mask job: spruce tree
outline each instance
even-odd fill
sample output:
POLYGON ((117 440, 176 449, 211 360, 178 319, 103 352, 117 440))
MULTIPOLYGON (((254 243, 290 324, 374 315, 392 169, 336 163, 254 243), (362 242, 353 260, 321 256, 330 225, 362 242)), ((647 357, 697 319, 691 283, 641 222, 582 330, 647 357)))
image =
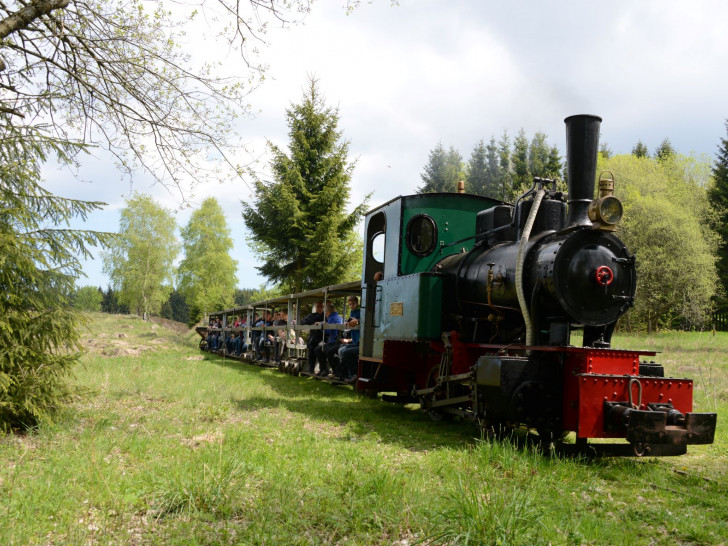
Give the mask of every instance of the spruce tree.
POLYGON ((547 136, 541 132, 536 132, 531 141, 528 153, 529 172, 531 176, 548 177, 548 168, 550 153, 551 151, 547 141, 547 136))
POLYGON ((638 158, 649 158, 649 152, 647 147, 640 139, 632 150, 632 154, 638 158))
POLYGON ((162 305, 160 313, 160 317, 179 322, 194 325, 198 320, 190 320, 190 308, 186 301, 185 297, 177 290, 172 290, 169 295, 168 299, 162 305))
MULTIPOLYGON (((723 292, 717 301, 719 309, 723 311, 728 310, 728 138, 721 138, 716 158, 712 167, 713 183, 708 192, 708 197, 716 216, 715 229, 721 239, 718 248, 717 270, 720 283, 723 292)), ((728 120, 726 120, 726 131, 728 135, 728 120)))
POLYGON ((603 142, 600 144, 599 153, 603 159, 607 159, 611 158, 613 154, 613 153, 609 146, 607 142, 603 142))
POLYGON ((494 136, 492 136, 486 148, 486 156, 489 186, 488 185, 486 196, 496 198, 500 198, 500 191, 501 171, 498 145, 494 136))
POLYGON ((463 171, 463 165, 462 156, 452 145, 447 152, 441 142, 429 153, 429 159, 421 178, 424 184, 416 190, 419 193, 457 192, 457 183, 465 178, 463 171))
POLYGON ((420 175, 423 185, 415 190, 419 193, 428 193, 445 191, 443 188, 446 183, 445 178, 447 159, 447 153, 442 143, 438 141, 438 145, 429 152, 428 161, 424 168, 424 172, 420 175))
POLYGON ((71 303, 76 279, 81 273, 79 256, 90 257, 89 247, 109 242, 110 235, 91 231, 69 229, 69 222, 76 217, 85 220, 90 212, 100 208, 104 204, 61 198, 40 187, 40 165, 48 153, 56 153, 63 159, 68 149, 54 142, 34 139, 22 130, 0 123, 0 348, 0 432, 33 427, 42 419, 50 419, 70 394, 66 381, 81 352, 77 325, 83 319, 71 303))
POLYGON ((524 131, 522 128, 514 140, 513 147, 513 151, 511 155, 513 169, 509 187, 506 194, 508 200, 513 200, 524 191, 530 187, 532 183, 532 175, 529 166, 529 143, 524 131))
POLYGON ((480 140, 475 146, 471 154, 467 167, 466 187, 466 192, 479 195, 488 195, 488 191, 490 186, 489 173, 487 167, 487 151, 483 140, 480 140))
POLYGON ((510 190, 512 183, 512 166, 510 144, 510 138, 505 130, 499 141, 498 146, 499 166, 498 197, 507 202, 510 198, 510 190))
POLYGON ((311 79, 301 103, 290 107, 286 112, 290 140, 287 153, 276 145, 269 144, 273 157, 271 164, 273 181, 255 180, 255 196, 252 204, 242 202, 242 216, 250 232, 249 241, 262 263, 257 269, 274 285, 289 292, 295 292, 354 279, 361 274, 361 244, 355 229, 366 209, 366 199, 347 213, 353 163, 348 160, 349 142, 341 138, 338 109, 327 107, 315 79, 311 79))
POLYGON ((665 138, 658 147, 655 151, 654 157, 659 160, 665 160, 675 155, 675 151, 669 139, 665 138))

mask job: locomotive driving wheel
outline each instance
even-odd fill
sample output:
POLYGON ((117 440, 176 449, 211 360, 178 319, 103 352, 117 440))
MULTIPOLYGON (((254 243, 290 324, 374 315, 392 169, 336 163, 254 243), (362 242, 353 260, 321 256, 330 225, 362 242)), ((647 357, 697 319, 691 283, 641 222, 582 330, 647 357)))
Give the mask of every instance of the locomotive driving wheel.
POLYGON ((425 390, 431 390, 431 391, 418 396, 421 408, 427 412, 434 421, 439 421, 443 418, 442 413, 432 407, 433 402, 438 399, 437 380, 439 376, 439 366, 435 365, 429 371, 425 385, 425 390))
POLYGON ((512 395, 510 411, 512 422, 525 424, 530 428, 536 429, 541 445, 547 449, 555 442, 563 437, 563 430, 559 414, 559 407, 552 391, 542 381, 526 381, 517 388, 512 395))

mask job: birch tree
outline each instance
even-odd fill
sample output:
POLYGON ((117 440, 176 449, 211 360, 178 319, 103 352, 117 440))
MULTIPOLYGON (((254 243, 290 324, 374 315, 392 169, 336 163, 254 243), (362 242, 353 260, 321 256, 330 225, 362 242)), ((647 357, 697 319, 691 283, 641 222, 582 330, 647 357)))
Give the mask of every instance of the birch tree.
POLYGON ((135 194, 127 200, 126 206, 121 213, 119 236, 111 245, 110 249, 104 256, 104 272, 108 274, 115 289, 119 290, 119 302, 129 305, 130 310, 147 319, 152 314, 159 313, 162 304, 167 298, 172 290, 174 275, 173 264, 179 249, 179 244, 175 236, 176 222, 171 212, 157 204, 149 195, 135 194))

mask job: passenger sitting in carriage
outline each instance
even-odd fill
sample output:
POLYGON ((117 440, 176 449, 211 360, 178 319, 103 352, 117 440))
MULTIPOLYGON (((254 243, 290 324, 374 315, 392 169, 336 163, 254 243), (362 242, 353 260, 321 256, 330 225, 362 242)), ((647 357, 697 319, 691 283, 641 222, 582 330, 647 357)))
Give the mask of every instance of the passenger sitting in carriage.
POLYGON ((241 330, 237 336, 233 339, 232 344, 232 353, 236 356, 241 356, 241 354, 247 351, 248 347, 244 340, 245 338, 245 331, 241 330))
MULTIPOLYGON (((341 345, 338 351, 338 365, 334 368, 337 378, 352 384, 356 379, 358 371, 359 343, 360 331, 357 329, 349 331, 349 335, 341 340, 341 345)), ((347 303, 350 308, 350 313, 349 318, 345 324, 350 327, 358 327, 361 315, 358 298, 355 296, 349 296, 347 303)))
MULTIPOLYGON (((319 370, 318 375, 324 377, 328 376, 329 372, 328 362, 327 358, 329 354, 335 354, 339 346, 339 330, 334 329, 330 329, 325 331, 324 343, 317 346, 316 353, 319 364, 319 370)), ((336 311, 333 302, 329 301, 326 304, 326 323, 331 324, 343 324, 343 319, 336 311)))
POLYGON ((222 328, 222 324, 221 319, 211 319, 209 325, 209 330, 207 339, 208 347, 209 351, 217 351, 219 347, 220 343, 220 331, 222 328))
MULTIPOLYGON (((312 375, 315 371, 317 358, 316 353, 316 349, 318 345, 322 340, 322 332, 319 330, 311 330, 309 334, 307 345, 308 351, 308 370, 312 375)), ((323 309, 323 302, 316 302, 313 307, 312 312, 301 320, 301 325, 313 325, 324 320, 323 309)))

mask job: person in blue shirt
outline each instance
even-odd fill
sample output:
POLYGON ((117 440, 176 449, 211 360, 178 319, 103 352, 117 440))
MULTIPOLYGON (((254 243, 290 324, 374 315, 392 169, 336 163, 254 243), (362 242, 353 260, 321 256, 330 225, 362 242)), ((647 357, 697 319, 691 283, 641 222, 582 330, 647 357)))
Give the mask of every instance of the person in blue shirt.
MULTIPOLYGON (((319 371, 317 375, 325 377, 329 375, 329 370, 327 358, 327 353, 332 350, 334 355, 339 346, 339 330, 331 329, 327 329, 324 333, 324 338, 323 343, 319 344, 316 350, 316 354, 319 365, 319 371)), ((327 324, 343 324, 343 319, 336 311, 333 303, 329 301, 326 305, 325 315, 327 324)))
POLYGON ((346 338, 342 339, 340 347, 338 350, 338 358, 340 362, 336 369, 338 379, 352 383, 356 380, 358 369, 359 343, 360 335, 359 326, 361 314, 358 298, 350 295, 347 301, 350 311, 349 319, 347 320, 346 325, 352 328, 358 328, 350 330, 350 335, 346 338))
MULTIPOLYGON (((263 331, 257 331, 258 335, 257 340, 254 347, 258 361, 264 361, 265 357, 263 353, 263 349, 265 341, 267 340, 267 336, 263 335, 263 331)), ((270 311, 266 311, 264 317, 256 323, 256 327, 268 327, 273 325, 273 316, 270 311)))

